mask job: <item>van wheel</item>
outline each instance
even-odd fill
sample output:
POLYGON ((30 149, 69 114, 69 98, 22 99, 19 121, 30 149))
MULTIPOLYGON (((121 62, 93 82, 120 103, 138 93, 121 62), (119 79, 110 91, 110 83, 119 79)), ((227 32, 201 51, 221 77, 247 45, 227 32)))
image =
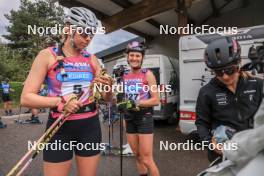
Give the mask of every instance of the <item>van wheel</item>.
POLYGON ((170 116, 168 116, 167 120, 168 124, 178 124, 179 122, 178 113, 176 112, 172 112, 174 113, 170 116))
POLYGON ((199 135, 197 131, 195 131, 191 132, 188 136, 196 143, 199 143, 201 141, 199 135))

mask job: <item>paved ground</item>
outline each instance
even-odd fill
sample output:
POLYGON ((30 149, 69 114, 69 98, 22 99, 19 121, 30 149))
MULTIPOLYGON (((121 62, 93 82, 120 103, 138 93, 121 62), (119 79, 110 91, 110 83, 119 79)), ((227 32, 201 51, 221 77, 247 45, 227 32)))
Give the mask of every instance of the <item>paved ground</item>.
MULTIPOLYGON (((169 126, 165 123, 159 122, 155 124, 154 156, 160 170, 161 176, 191 176, 195 175, 200 171, 204 169, 208 164, 206 157, 206 152, 202 151, 160 151, 160 141, 168 141, 169 143, 182 142, 186 141, 188 138, 176 131, 174 126, 169 126)), ((28 140, 36 140, 43 133, 45 125, 19 125, 14 123, 14 119, 19 116, 14 116, 11 118, 3 118, 3 121, 7 123, 9 127, 0 130, 0 175, 6 173, 22 156, 26 152, 28 140)), ((116 176, 120 175, 120 161, 118 156, 102 156, 98 173, 99 176, 116 176)), ((125 157, 123 167, 123 176, 133 176, 137 175, 134 157, 125 157)), ((28 169, 25 175, 32 176, 42 176, 42 157, 40 154, 28 169)), ((114 125, 114 145, 118 145, 119 137, 119 128, 118 123, 114 125)), ((102 123, 103 142, 108 142, 108 130, 107 125, 102 123)), ((76 167, 73 163, 73 168, 70 175, 76 175, 76 167)), ((42 114, 41 119, 45 122, 47 118, 47 114, 42 114)), ((22 117, 23 119, 28 118, 28 115, 22 117)))

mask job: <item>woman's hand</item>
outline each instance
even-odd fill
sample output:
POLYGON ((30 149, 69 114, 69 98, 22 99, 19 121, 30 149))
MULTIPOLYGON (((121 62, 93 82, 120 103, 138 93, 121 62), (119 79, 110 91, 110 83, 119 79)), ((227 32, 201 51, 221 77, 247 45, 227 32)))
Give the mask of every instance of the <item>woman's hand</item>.
POLYGON ((98 85, 99 88, 101 83, 102 87, 102 88, 104 90, 95 92, 93 93, 100 94, 100 98, 101 97, 106 101, 111 101, 112 95, 112 86, 114 81, 113 80, 109 74, 108 76, 106 69, 102 69, 97 58, 93 54, 91 61, 92 59, 92 63, 95 69, 95 75, 96 75, 92 83, 91 89, 92 88, 94 92, 94 85, 98 85))
POLYGON ((211 142, 214 148, 214 150, 217 154, 222 155, 223 145, 219 143, 217 143, 215 137, 212 137, 211 142))
POLYGON ((93 82, 96 84, 100 84, 101 83, 103 85, 112 86, 113 83, 111 78, 108 76, 101 76, 99 77, 95 77, 93 82))
POLYGON ((75 94, 69 94, 71 95, 67 95, 63 97, 66 102, 63 107, 63 111, 67 114, 69 113, 72 114, 76 113, 83 105, 82 102, 78 101, 78 100, 75 94))

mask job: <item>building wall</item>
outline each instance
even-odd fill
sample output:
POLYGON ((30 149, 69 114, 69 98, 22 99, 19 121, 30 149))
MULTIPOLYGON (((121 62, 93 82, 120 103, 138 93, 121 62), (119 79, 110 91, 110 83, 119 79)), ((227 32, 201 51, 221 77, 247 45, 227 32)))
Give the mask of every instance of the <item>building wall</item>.
POLYGON ((124 56, 123 52, 118 52, 120 53, 115 53, 108 56, 105 56, 103 59, 102 57, 104 65, 106 69, 109 74, 112 74, 112 71, 115 64, 116 64, 116 60, 120 58, 124 57, 124 56))
POLYGON ((113 68, 116 63, 116 60, 111 60, 113 61, 104 62, 105 68, 106 68, 108 73, 111 74, 112 74, 113 68))
POLYGON ((147 54, 162 54, 170 57, 177 58, 178 58, 178 35, 162 35, 158 36, 152 41, 148 44, 148 49, 146 53, 147 54))
MULTIPOLYGON (((147 44, 148 46, 146 53, 147 54, 160 54, 164 55, 178 59, 178 36, 176 35, 160 35, 162 36, 158 36, 153 40, 147 44)), ((122 54, 114 54, 116 55, 112 55, 104 57, 103 60, 106 70, 107 68, 108 73, 112 73, 113 66, 116 64, 116 59, 118 59, 125 56, 122 54)))

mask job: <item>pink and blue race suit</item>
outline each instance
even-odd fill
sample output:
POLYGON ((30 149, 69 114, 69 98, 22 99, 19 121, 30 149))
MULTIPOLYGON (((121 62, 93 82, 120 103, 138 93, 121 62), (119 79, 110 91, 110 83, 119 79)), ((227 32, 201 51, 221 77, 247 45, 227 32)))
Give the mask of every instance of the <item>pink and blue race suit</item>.
MULTIPOLYGON (((51 97, 62 96, 66 96, 73 93, 78 93, 82 91, 84 95, 81 100, 85 106, 86 105, 92 103, 87 99, 91 96, 91 92, 89 92, 89 86, 94 78, 95 74, 95 70, 92 64, 91 59, 91 55, 84 50, 80 56, 70 57, 64 57, 62 62, 56 61, 51 67, 48 71, 46 78, 46 82, 48 85, 48 96, 51 97), (63 73, 61 68, 62 66, 64 68, 63 73), (62 65, 59 64, 64 64, 62 65)), ((67 120, 75 120, 93 117, 97 114, 96 110, 93 112, 86 112, 73 114, 68 117, 67 120)), ((56 58, 58 54, 58 48, 50 47, 49 49, 56 58)), ((57 118, 62 113, 50 111, 53 118, 57 118)))
POLYGON ((136 101, 141 100, 145 100, 150 98, 150 95, 148 87, 148 83, 147 79, 146 74, 148 71, 148 69, 141 69, 139 73, 135 73, 129 72, 130 73, 125 73, 123 77, 125 86, 125 90, 126 98, 132 100, 136 101))

